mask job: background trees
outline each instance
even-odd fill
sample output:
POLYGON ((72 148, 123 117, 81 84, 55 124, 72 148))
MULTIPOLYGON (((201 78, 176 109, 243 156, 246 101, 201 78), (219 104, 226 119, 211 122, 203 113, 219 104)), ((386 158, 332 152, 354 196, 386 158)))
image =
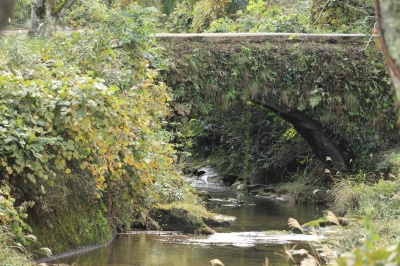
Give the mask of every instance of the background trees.
POLYGON ((56 25, 58 18, 63 11, 68 8, 73 4, 75 0, 32 0, 30 8, 31 12, 30 21, 31 25, 29 34, 32 36, 51 36, 56 29, 56 25))
MULTIPOLYGON (((157 1, 137 1, 142 6, 155 8, 160 12, 155 16, 160 20, 158 31, 179 32, 311 32, 335 32, 370 33, 375 21, 373 0, 335 1, 328 0, 324 1, 313 0, 289 1, 283 0, 279 1, 245 0, 209 0, 205 1, 189 0, 169 0, 157 1)), ((128 0, 36 0, 32 1, 21 0, 17 1, 14 25, 23 25, 29 18, 31 29, 31 34, 51 34, 55 25, 77 28, 85 25, 84 21, 90 23, 93 18, 91 12, 87 13, 83 10, 95 9, 100 10, 105 8, 126 7, 132 3, 128 0)))

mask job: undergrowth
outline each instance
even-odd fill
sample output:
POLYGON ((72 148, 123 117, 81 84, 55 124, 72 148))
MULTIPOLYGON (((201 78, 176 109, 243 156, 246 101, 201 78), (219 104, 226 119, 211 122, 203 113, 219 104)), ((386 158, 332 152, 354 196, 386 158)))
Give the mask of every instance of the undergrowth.
POLYGON ((0 261, 2 266, 16 266, 14 265, 23 266, 32 266, 36 264, 30 258, 27 254, 22 253, 18 250, 14 248, 10 247, 10 241, 12 241, 9 232, 8 232, 2 227, 0 227, 0 261))

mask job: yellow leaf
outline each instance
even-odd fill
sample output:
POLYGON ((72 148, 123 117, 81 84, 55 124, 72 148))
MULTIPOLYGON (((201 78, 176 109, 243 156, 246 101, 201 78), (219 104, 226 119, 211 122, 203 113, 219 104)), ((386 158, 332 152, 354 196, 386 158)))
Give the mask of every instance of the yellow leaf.
POLYGON ((88 163, 85 161, 80 164, 80 169, 83 170, 88 166, 88 163))
POLYGON ((34 184, 36 183, 35 175, 28 173, 27 176, 30 181, 34 184))
POLYGON ((12 174, 13 173, 13 169, 10 167, 6 167, 6 171, 7 169, 8 174, 12 174))
POLYGON ((58 170, 62 170, 65 166, 66 164, 65 160, 61 159, 56 159, 55 161, 55 165, 58 170))

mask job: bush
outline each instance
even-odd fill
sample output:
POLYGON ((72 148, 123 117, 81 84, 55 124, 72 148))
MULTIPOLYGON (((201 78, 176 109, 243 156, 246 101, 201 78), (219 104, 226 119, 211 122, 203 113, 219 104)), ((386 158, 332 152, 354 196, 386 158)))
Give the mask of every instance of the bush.
POLYGON ((122 9, 108 10, 98 18, 97 29, 75 32, 68 36, 62 34, 47 40, 8 38, 1 42, 0 67, 0 149, 2 153, 0 160, 1 181, 8 182, 12 190, 12 196, 20 203, 24 200, 32 200, 36 202, 30 221, 36 230, 42 229, 43 234, 39 234, 42 241, 52 242, 45 237, 54 232, 45 232, 44 228, 59 230, 60 240, 50 243, 59 251, 66 247, 85 244, 109 235, 109 224, 115 227, 122 227, 130 224, 131 220, 159 201, 167 202, 185 199, 185 193, 189 193, 182 183, 174 168, 174 151, 168 143, 170 135, 163 127, 168 110, 169 91, 165 85, 154 81, 157 73, 149 68, 149 64, 157 64, 156 56, 151 50, 153 39, 151 33, 155 27, 149 16, 151 10, 133 6, 122 9), (85 238, 75 231, 77 222, 85 232, 85 238))

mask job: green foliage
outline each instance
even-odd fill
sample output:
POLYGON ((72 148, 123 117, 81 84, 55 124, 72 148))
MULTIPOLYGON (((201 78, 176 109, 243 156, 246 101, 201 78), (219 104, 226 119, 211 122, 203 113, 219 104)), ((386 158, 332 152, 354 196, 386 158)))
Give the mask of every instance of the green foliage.
POLYGON ((176 7, 174 9, 167 18, 164 24, 165 24, 163 28, 169 32, 175 32, 182 33, 189 32, 191 28, 193 19, 193 5, 191 4, 187 1, 182 1, 184 2, 177 3, 176 7))
POLYGON ((247 12, 240 13, 238 18, 236 19, 237 31, 240 32, 244 31, 245 32, 306 32, 309 22, 307 13, 304 4, 302 7, 300 2, 291 8, 287 8, 279 6, 268 6, 262 1, 250 1, 247 7, 247 12))
POLYGON ((176 4, 177 0, 163 0, 161 1, 162 3, 162 12, 167 15, 169 15, 172 11, 174 8, 176 4))
POLYGON ((42 249, 40 245, 38 245, 36 236, 32 234, 32 229, 26 222, 28 215, 28 209, 34 205, 33 201, 23 202, 18 206, 15 199, 11 196, 10 190, 10 186, 4 183, 0 187, 0 261, 2 265, 34 265, 34 263, 31 259, 32 252, 38 252, 42 249), (38 249, 32 248, 34 244, 38 249))
POLYGON ((32 260, 27 256, 19 251, 12 248, 10 248, 10 242, 12 242, 12 237, 13 237, 12 233, 8 232, 6 228, 4 226, 0 226, 0 261, 2 265, 7 266, 17 265, 22 266, 32 266, 36 265, 33 260, 32 260))
MULTIPOLYGON (((346 228, 342 233, 334 237, 340 242, 335 248, 341 252, 348 251, 354 248, 360 248, 350 254, 348 259, 359 260, 362 253, 366 254, 365 257, 371 260, 387 258, 386 256, 391 249, 384 248, 399 243, 399 229, 397 225, 400 217, 400 206, 399 195, 400 187, 398 179, 394 181, 380 180, 374 182, 371 177, 358 175, 347 180, 343 180, 338 183, 331 189, 330 196, 334 201, 332 207, 336 212, 342 214, 346 213, 350 217, 367 217, 364 225, 352 222, 350 228, 346 228), (379 254, 384 256, 380 258, 379 254)), ((349 260, 345 259, 341 263, 349 260)), ((374 265, 368 263, 364 265, 374 265)))
POLYGON ((83 27, 87 26, 94 27, 101 25, 104 20, 108 18, 109 14, 109 9, 107 5, 104 1, 100 0, 93 0, 89 1, 79 1, 77 5, 74 6, 72 10, 69 11, 65 17, 65 21, 72 27, 83 27))
POLYGON ((221 17, 225 14, 225 10, 228 3, 233 0, 204 0, 206 1, 201 1, 195 4, 193 11, 193 31, 198 32, 203 31, 208 28, 211 22, 221 17))
POLYGON ((379 157, 377 167, 379 171, 384 177, 388 178, 392 178, 400 176, 400 150, 396 147, 392 148, 394 149, 390 149, 380 154, 379 157))
MULTIPOLYGON (((397 236, 399 230, 393 230, 397 239, 392 239, 388 242, 381 240, 387 240, 387 232, 378 229, 382 223, 387 225, 389 221, 385 220, 373 220, 368 214, 364 219, 364 224, 356 227, 353 227, 348 230, 344 230, 343 235, 344 235, 343 240, 350 240, 347 247, 351 249, 351 251, 347 250, 341 254, 341 255, 336 261, 337 265, 397 265, 400 263, 399 258, 399 244, 397 236), (358 232, 358 240, 350 239, 348 238, 353 234, 350 230, 358 232)), ((392 218, 390 221, 394 223, 389 226, 395 227, 398 222, 398 216, 392 218)), ((342 248, 345 241, 340 242, 338 248, 342 248)))
MULTIPOLYGON (((133 166, 139 171, 148 168, 139 161, 146 158, 145 154, 135 156, 135 152, 143 143, 143 130, 147 131, 148 121, 140 121, 145 117, 134 117, 143 115, 140 109, 141 101, 149 97, 146 88, 150 87, 151 77, 137 89, 128 94, 132 102, 124 101, 113 92, 114 87, 108 88, 100 81, 90 77, 72 78, 64 77, 62 81, 55 84, 48 81, 27 81, 8 78, 0 82, 2 104, 7 106, 2 113, 2 131, 3 135, 2 150, 4 157, 0 159, 4 170, 3 175, 6 179, 14 179, 16 175, 23 176, 33 184, 54 180, 59 170, 70 174, 72 166, 67 165, 68 161, 74 166, 78 161, 80 169, 88 169, 96 180, 99 193, 108 186, 105 183, 105 176, 117 180, 130 177, 132 174, 128 169, 133 166), (137 113, 127 113, 134 108, 137 113), (49 168, 48 163, 54 166, 49 168)), ((146 184, 151 181, 143 178, 142 183, 146 184)), ((151 161, 152 156, 147 159, 151 161)))
POLYGON ((292 201, 304 204, 313 204, 320 203, 318 198, 315 193, 318 190, 322 189, 326 185, 324 178, 315 178, 316 173, 315 169, 319 168, 317 163, 309 159, 311 156, 307 158, 303 154, 303 158, 310 161, 308 165, 301 167, 300 162, 296 173, 292 174, 290 182, 281 183, 277 184, 275 189, 276 193, 287 195, 292 199, 292 201))
POLYGON ((373 248, 360 248, 348 253, 344 254, 343 257, 337 260, 337 265, 341 266, 352 265, 361 265, 359 266, 366 265, 398 265, 400 262, 400 245, 395 245, 391 246, 377 249, 373 248))
MULTIPOLYGON (((159 202, 183 201, 190 192, 183 184, 174 167, 174 149, 169 143, 170 133, 164 130, 165 119, 169 112, 169 92, 165 84, 155 81, 157 73, 148 66, 157 67, 158 61, 151 48, 154 41, 152 34, 155 26, 151 17, 154 10, 135 6, 110 8, 99 2, 93 8, 92 28, 66 35, 61 34, 46 40, 7 38, 1 41, 0 68, 0 148, 1 152, 0 161, 1 181, 7 181, 12 189, 12 195, 17 201, 28 200, 35 202, 29 222, 39 233, 40 240, 48 243, 58 251, 68 247, 91 243, 107 238, 110 224, 114 227, 129 227, 131 221, 159 202), (59 238, 48 237, 52 232, 59 229, 59 238)), ((80 14, 80 5, 69 15, 80 14)), ((86 16, 80 25, 89 25, 86 16)), ((15 216, 7 224, 17 221, 15 216)))
POLYGON ((332 189, 331 196, 333 199, 333 208, 341 213, 348 212, 358 215, 364 215, 369 214, 372 219, 388 219, 392 217, 400 217, 400 206, 397 193, 400 191, 400 182, 397 181, 380 180, 374 184, 373 180, 365 180, 365 177, 361 180, 349 177, 345 180, 338 181, 332 189))
POLYGON ((15 199, 11 196, 10 191, 10 187, 7 185, 2 185, 0 188, 0 225, 6 229, 10 231, 12 237, 12 241, 19 243, 19 245, 25 245, 29 242, 25 236, 26 233, 32 233, 32 229, 29 225, 25 223, 25 219, 28 217, 27 212, 27 208, 32 207, 34 203, 32 202, 24 202, 19 206, 15 206, 15 199))
POLYGON ((12 27, 26 27, 26 25, 25 25, 27 21, 30 17, 31 12, 30 7, 30 1, 28 0, 20 0, 16 1, 16 7, 15 5, 14 15, 11 23, 12 27))
POLYGON ((374 15, 373 0, 351 1, 349 3, 345 1, 319 1, 315 0, 311 1, 306 0, 298 1, 267 1, 255 0, 245 1, 241 0, 225 1, 218 1, 210 0, 208 1, 199 1, 193 5, 193 1, 184 1, 177 3, 173 12, 165 11, 164 12, 171 15, 167 18, 167 25, 164 29, 174 32, 186 32, 190 31, 197 32, 289 32, 320 33, 333 32, 370 33, 375 21, 374 15))
POLYGON ((214 20, 210 25, 209 30, 208 28, 207 32, 215 33, 222 32, 234 32, 238 31, 238 25, 231 19, 227 17, 223 17, 225 18, 219 18, 218 20, 214 20))
POLYGON ((88 174, 77 169, 69 174, 60 174, 54 184, 45 186, 46 194, 35 194, 32 198, 36 204, 30 210, 30 216, 27 221, 31 225, 34 232, 38 235, 40 240, 42 241, 56 253, 71 249, 76 249, 77 246, 105 243, 111 236, 112 229, 110 225, 116 221, 107 218, 107 212, 113 212, 117 211, 105 197, 99 199, 94 195, 96 192, 96 181, 88 174))
POLYGON ((297 132, 292 125, 283 135, 283 137, 284 137, 288 140, 290 140, 294 138, 297 134, 297 132))

